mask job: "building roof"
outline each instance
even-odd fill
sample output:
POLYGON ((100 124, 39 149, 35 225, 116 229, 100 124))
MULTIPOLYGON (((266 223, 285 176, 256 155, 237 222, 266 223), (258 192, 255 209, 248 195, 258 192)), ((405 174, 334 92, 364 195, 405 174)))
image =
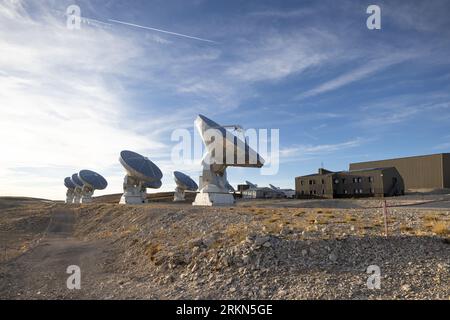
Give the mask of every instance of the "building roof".
POLYGON ((317 173, 301 176, 295 177, 298 178, 303 178, 317 176, 325 176, 335 174, 349 174, 361 172, 373 171, 377 171, 389 169, 395 169, 395 167, 394 167, 390 166, 392 167, 388 167, 370 168, 358 169, 346 171, 340 171, 334 172, 326 170, 329 172, 323 174, 317 173))
POLYGON ((352 164, 368 163, 373 162, 390 161, 407 159, 416 158, 429 157, 443 155, 450 155, 450 153, 435 153, 437 154, 420 155, 403 157, 386 159, 377 160, 373 160, 363 161, 351 163, 352 164))

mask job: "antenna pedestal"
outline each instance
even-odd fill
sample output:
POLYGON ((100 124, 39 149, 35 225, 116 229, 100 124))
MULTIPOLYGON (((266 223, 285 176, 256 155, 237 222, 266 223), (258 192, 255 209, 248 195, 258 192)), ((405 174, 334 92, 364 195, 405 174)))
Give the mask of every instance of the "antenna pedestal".
POLYGON ((210 165, 204 164, 204 167, 202 175, 202 181, 200 181, 202 188, 196 196, 195 200, 193 203, 194 206, 229 206, 235 204, 234 196, 230 194, 227 186, 228 182, 226 176, 226 172, 224 168, 221 174, 219 173, 213 172, 210 165))
POLYGON ((74 190, 72 189, 68 189, 66 193, 66 204, 72 204, 74 200, 74 190))
POLYGON ((82 192, 81 188, 77 187, 74 191, 74 195, 73 202, 74 204, 78 204, 81 203, 82 192))
POLYGON ((176 187, 174 195, 174 202, 185 201, 185 191, 182 189, 178 187, 176 187))
POLYGON ((141 186, 143 185, 138 181, 127 175, 126 175, 124 179, 123 190, 124 188, 124 193, 121 198, 119 204, 140 204, 147 203, 147 197, 146 188, 141 186))
POLYGON ((94 192, 92 189, 85 187, 83 187, 82 192, 81 203, 85 204, 86 203, 91 203, 92 201, 92 196, 94 192))
POLYGON ((193 206, 231 206, 235 204, 235 201, 233 195, 228 193, 203 193, 201 192, 197 194, 197 195, 194 202, 193 201, 193 206))

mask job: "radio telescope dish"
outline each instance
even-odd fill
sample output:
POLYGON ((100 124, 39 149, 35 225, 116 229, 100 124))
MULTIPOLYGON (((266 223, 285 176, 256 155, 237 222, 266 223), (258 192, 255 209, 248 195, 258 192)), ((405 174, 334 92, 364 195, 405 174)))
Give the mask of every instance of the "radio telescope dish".
POLYGON ((75 185, 74 194, 73 203, 77 204, 81 203, 82 191, 83 186, 84 186, 83 182, 79 179, 78 174, 74 174, 71 176, 71 180, 74 185, 75 185))
POLYGON ((247 181, 245 181, 248 186, 252 188, 257 188, 257 185, 252 183, 253 182, 247 181))
POLYGON ((64 184, 67 189, 66 196, 66 204, 70 204, 73 203, 74 195, 74 193, 76 186, 72 181, 70 177, 66 177, 64 180, 64 184))
POLYGON ((174 199, 175 202, 180 201, 184 201, 185 199, 185 192, 188 191, 197 191, 198 187, 197 183, 187 175, 181 172, 177 171, 176 171, 172 174, 174 174, 174 178, 177 186, 175 190, 174 199))
POLYGON ((135 152, 125 150, 120 153, 119 161, 125 169, 127 174, 126 174, 123 185, 124 193, 120 201, 121 204, 141 204, 147 202, 147 196, 146 189, 151 188, 156 189, 160 188, 162 184, 161 180, 163 176, 161 171, 156 164, 155 164, 147 158, 135 152))
POLYGON ((229 183, 228 184, 227 182, 226 187, 228 190, 228 191, 233 193, 234 191, 235 193, 235 190, 233 186, 229 183))
MULTIPOLYGON (((244 141, 215 122, 200 114, 194 122, 206 147, 207 153, 204 157, 202 162, 203 168, 201 184, 202 188, 197 196, 193 205, 205 206, 220 205, 229 205, 234 204, 234 199, 233 195, 229 193, 229 185, 227 178, 226 171, 227 167, 248 167, 261 168, 264 164, 264 159, 244 141)), ((234 127, 241 127, 236 125, 234 127)))
POLYGON ((82 193, 82 198, 81 203, 88 203, 92 202, 92 196, 95 190, 102 190, 106 188, 108 184, 104 177, 97 173, 93 171, 89 170, 81 170, 78 175, 79 180, 83 182, 82 193))
POLYGON ((160 180, 152 182, 147 182, 143 184, 143 187, 148 188, 155 189, 159 189, 162 185, 162 181, 160 180))

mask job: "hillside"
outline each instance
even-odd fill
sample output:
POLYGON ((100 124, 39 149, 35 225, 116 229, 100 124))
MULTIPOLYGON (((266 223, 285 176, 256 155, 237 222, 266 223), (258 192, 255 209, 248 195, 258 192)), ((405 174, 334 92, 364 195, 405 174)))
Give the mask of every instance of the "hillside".
POLYGON ((101 203, 86 205, 41 204, 27 210, 10 208, 2 211, 0 230, 11 247, 6 250, 1 265, 0 298, 56 298, 177 299, 221 298, 231 299, 448 299, 450 295, 448 283, 450 258, 449 241, 449 209, 432 210, 406 207, 389 208, 389 237, 385 238, 381 210, 374 208, 334 209, 308 208, 269 208, 270 203, 262 201, 256 206, 242 201, 237 207, 221 208, 202 208, 184 204, 157 203, 135 206, 101 203), (69 291, 65 286, 65 268, 72 264, 79 265, 83 273, 83 288, 78 291, 69 291), (366 284, 368 276, 366 270, 372 264, 381 268, 381 290, 369 290, 366 284))

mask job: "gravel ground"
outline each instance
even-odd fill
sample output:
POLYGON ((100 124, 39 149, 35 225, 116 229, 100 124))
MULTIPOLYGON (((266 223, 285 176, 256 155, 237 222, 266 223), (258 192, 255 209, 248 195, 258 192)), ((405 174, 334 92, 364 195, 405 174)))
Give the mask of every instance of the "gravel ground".
POLYGON ((349 200, 337 209, 282 207, 278 202, 243 202, 232 208, 198 208, 186 204, 156 203, 139 206, 122 206, 114 204, 98 204, 71 206, 59 204, 43 204, 33 209, 15 208, 20 214, 14 214, 14 208, 2 209, 0 229, 8 243, 18 239, 17 234, 25 235, 33 241, 19 252, 9 252, 0 265, 0 298, 13 299, 69 299, 76 298, 91 299, 371 299, 450 299, 449 272, 450 257, 449 244, 450 209, 433 210, 406 206, 420 200, 408 198, 403 200, 390 200, 390 205, 399 205, 390 209, 388 216, 389 236, 385 237, 382 210, 374 207, 380 204, 380 200, 355 200, 354 208, 348 208, 349 200), (67 265, 79 265, 82 273, 82 290, 67 290, 65 281, 67 265), (369 289, 367 268, 376 265, 380 271, 380 289, 369 289))

